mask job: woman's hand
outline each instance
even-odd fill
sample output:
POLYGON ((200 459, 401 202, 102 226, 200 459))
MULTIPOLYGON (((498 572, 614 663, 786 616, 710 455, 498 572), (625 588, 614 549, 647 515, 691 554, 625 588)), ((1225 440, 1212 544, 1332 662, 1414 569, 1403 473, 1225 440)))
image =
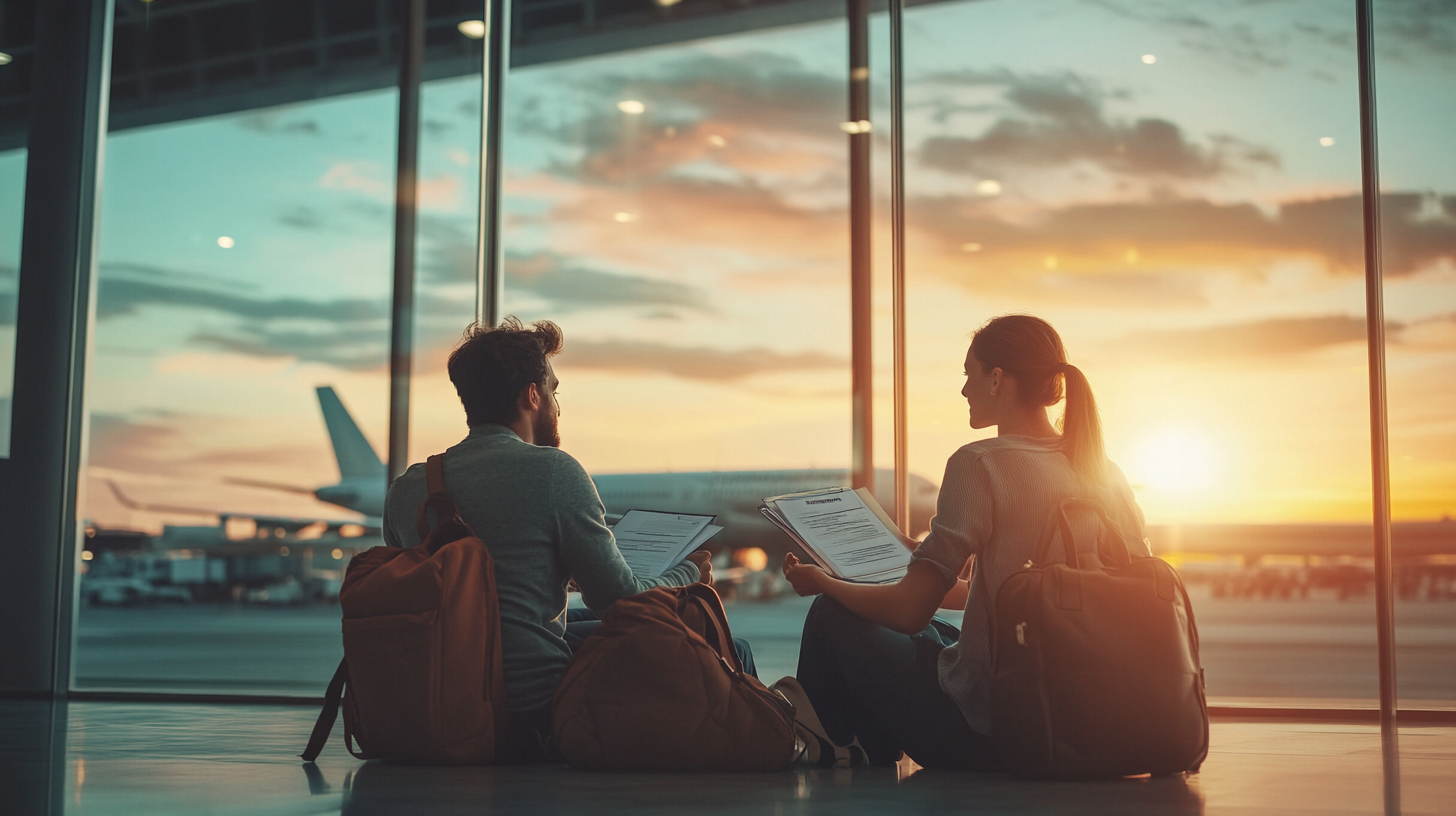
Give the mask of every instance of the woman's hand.
POLYGON ((706 550, 700 550, 688 555, 686 559, 696 565, 700 574, 699 582, 707 586, 713 586, 714 582, 711 559, 711 553, 706 550))
POLYGON ((801 563, 793 553, 787 553, 784 558, 783 571, 785 577, 790 583, 797 594, 801 596, 817 595, 823 592, 823 582, 829 577, 819 566, 801 563))

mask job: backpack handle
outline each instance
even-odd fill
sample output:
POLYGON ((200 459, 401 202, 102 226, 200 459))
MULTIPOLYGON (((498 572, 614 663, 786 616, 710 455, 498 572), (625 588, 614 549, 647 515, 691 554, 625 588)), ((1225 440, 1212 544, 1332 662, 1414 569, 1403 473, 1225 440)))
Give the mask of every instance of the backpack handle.
POLYGON ((429 456, 426 464, 427 496, 420 506, 417 517, 417 528, 421 541, 432 556, 444 543, 475 535, 460 516, 458 509, 452 497, 445 487, 443 472, 444 453, 429 456), (435 512, 437 522, 432 529, 429 521, 429 512, 432 508, 435 512))
MULTIPOLYGON (((1131 562, 1132 552, 1119 525, 1111 519, 1100 502, 1082 498, 1065 499, 1058 506, 1056 516, 1057 528, 1061 534, 1065 565, 1077 569, 1097 569, 1102 567, 1104 560, 1113 566, 1123 566, 1131 562), (1067 511, 1069 507, 1091 510, 1102 524, 1102 533, 1088 546, 1074 535, 1067 511)), ((1050 537, 1044 542, 1037 560, 1044 563, 1049 555, 1052 541, 1050 537)))

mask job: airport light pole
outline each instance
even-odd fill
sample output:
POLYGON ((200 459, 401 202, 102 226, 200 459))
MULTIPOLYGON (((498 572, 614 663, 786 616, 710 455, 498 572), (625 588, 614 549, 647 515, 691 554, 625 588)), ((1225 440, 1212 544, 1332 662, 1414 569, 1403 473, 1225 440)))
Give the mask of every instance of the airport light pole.
POLYGON ((1380 188, 1379 182, 1372 0, 1357 0, 1357 44, 1359 79, 1363 215, 1372 482, 1381 734, 1388 762, 1396 746, 1397 689, 1394 624, 1387 396, 1386 391, 1385 327, 1381 255, 1380 188))
POLYGON ((479 196, 476 263, 476 322, 491 326, 498 325, 501 318, 504 284, 504 259, 501 232, 503 168, 503 105, 510 59, 511 0, 484 0, 483 18, 486 28, 483 43, 479 196))

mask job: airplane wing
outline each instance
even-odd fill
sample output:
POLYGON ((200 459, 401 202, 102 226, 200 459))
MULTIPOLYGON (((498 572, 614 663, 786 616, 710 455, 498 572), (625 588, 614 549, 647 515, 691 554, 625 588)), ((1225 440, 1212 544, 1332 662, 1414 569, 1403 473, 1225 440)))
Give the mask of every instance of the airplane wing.
POLYGON ((382 519, 367 516, 362 520, 272 516, 252 513, 232 512, 138 501, 126 495, 112 479, 105 482, 114 496, 121 505, 129 509, 146 512, 169 513, 216 517, 221 525, 226 525, 229 519, 251 519, 259 528, 280 530, 292 535, 309 528, 315 528, 317 532, 368 534, 382 533, 382 519))
POLYGON ((227 484, 286 492, 297 493, 311 496, 315 496, 315 490, 311 488, 282 483, 233 477, 226 477, 222 480, 227 484))

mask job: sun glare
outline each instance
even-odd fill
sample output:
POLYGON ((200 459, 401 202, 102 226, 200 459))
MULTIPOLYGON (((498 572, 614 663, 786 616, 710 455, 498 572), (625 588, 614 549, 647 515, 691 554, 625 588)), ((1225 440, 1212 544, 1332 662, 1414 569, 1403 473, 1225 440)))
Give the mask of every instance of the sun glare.
POLYGON ((1129 479, 1135 484, 1155 490, 1172 493, 1188 493, 1211 486, 1218 471, 1218 454, 1211 442, 1203 435, 1179 427, 1156 432, 1144 438, 1135 452, 1129 479))

